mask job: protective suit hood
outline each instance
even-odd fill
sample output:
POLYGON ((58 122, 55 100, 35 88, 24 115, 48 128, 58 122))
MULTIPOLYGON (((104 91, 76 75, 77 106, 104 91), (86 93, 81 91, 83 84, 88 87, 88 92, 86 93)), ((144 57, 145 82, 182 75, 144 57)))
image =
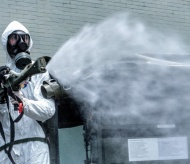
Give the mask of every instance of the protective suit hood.
POLYGON ((29 32, 26 28, 26 27, 21 24, 20 22, 16 21, 12 21, 7 27, 4 31, 2 35, 2 41, 3 47, 6 53, 6 65, 12 69, 16 69, 14 58, 13 60, 9 55, 7 51, 7 40, 9 35, 14 31, 19 30, 23 31, 28 34, 29 34, 30 38, 30 44, 28 50, 29 52, 32 47, 33 43, 33 42, 29 32))

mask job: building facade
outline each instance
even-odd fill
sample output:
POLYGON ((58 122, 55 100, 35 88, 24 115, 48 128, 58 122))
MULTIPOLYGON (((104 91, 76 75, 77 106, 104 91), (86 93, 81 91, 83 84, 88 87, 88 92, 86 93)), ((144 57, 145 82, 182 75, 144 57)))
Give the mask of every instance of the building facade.
MULTIPOLYGON (((31 53, 34 59, 40 56, 48 55, 49 56, 53 56, 58 49, 70 38, 77 33, 87 24, 96 24, 105 19, 121 12, 126 12, 131 13, 134 18, 137 18, 145 22, 148 26, 165 31, 169 30, 173 30, 182 37, 187 45, 189 44, 190 28, 190 4, 189 0, 174 1, 172 0, 160 0, 156 1, 150 0, 97 0, 94 1, 90 0, 36 0, 32 1, 28 0, 20 1, 22 0, 15 0, 11 1, 1 0, 0 11, 0 18, 1 22, 0 31, 3 32, 6 27, 11 21, 16 20, 22 23, 27 27, 31 34, 34 42, 34 45, 31 53)), ((1 57, 0 64, 3 64, 5 60, 4 53, 1 45, 0 52, 1 57)))
MULTIPOLYGON (((186 46, 190 45, 190 0, 110 0, 31 0, 15 0, 9 1, 5 0, 1 0, 0 7, 0 33, 2 34, 7 25, 12 21, 16 20, 25 25, 30 32, 34 43, 31 51, 31 55, 34 60, 41 56, 48 56, 53 57, 53 56, 61 46, 78 33, 79 33, 82 28, 88 24, 95 25, 119 13, 129 13, 136 19, 140 20, 150 27, 165 33, 172 31, 183 39, 186 46)), ((85 158, 85 152, 82 134, 83 132, 82 127, 78 127, 71 129, 59 129, 60 155, 61 164, 67 164, 82 163, 85 158), (73 158, 74 155, 77 158, 73 158)), ((5 53, 0 45, 0 65, 4 65, 5 59, 5 53)))

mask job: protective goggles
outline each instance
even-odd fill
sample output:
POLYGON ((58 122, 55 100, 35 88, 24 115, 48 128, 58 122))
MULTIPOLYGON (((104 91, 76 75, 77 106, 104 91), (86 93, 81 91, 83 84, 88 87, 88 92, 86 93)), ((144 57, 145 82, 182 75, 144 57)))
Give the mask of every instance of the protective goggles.
POLYGON ((25 42, 29 47, 30 41, 30 36, 27 34, 19 34, 13 33, 9 35, 8 38, 8 43, 12 46, 14 46, 21 42, 25 42))

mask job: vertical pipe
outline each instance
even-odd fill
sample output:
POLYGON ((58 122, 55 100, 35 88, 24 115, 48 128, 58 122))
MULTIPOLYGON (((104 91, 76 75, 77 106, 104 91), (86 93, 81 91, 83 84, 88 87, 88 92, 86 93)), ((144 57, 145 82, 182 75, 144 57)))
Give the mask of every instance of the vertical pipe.
POLYGON ((56 111, 53 117, 47 121, 48 131, 48 135, 50 143, 49 145, 50 151, 50 164, 60 164, 59 153, 59 145, 58 128, 58 103, 55 103, 56 107, 56 111))

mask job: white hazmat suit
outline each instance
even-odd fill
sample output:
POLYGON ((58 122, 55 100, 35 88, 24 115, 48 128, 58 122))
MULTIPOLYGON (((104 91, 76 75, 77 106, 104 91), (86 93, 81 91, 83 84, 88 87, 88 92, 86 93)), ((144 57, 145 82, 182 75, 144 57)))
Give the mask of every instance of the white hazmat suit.
MULTIPOLYGON (((46 99, 42 96, 40 88, 43 81, 50 79, 48 72, 42 74, 38 74, 31 77, 31 80, 28 80, 25 88, 20 88, 23 96, 24 108, 24 114, 20 121, 14 124, 14 131, 15 129, 14 135, 15 135, 14 139, 15 143, 19 140, 30 138, 45 138, 45 135, 43 129, 37 121, 45 121, 53 116, 55 112, 55 105, 53 99, 46 99)), ((49 164, 50 162, 49 151, 48 144, 44 142, 40 141, 35 141, 30 141, 14 144, 11 150, 11 155, 13 159, 16 164, 49 164)), ((0 121, 3 127, 5 138, 5 142, 2 135, 0 133, 0 147, 10 142, 11 131, 10 128, 10 120, 8 112, 10 111, 10 115, 14 121, 19 115, 19 111, 14 111, 14 106, 9 102, 9 111, 7 105, 8 104, 0 104, 0 121)), ((2 35, 2 41, 4 49, 6 52, 6 65, 12 70, 16 72, 22 71, 15 67, 15 61, 9 55, 6 48, 8 36, 15 30, 21 30, 30 35, 29 33, 29 32, 20 22, 14 21, 9 24, 5 30, 2 35)), ((0 152, 0 164, 12 164, 8 156, 3 149, 0 152)), ((30 50, 33 44, 32 40, 30 36, 30 45, 28 50, 30 50)))

